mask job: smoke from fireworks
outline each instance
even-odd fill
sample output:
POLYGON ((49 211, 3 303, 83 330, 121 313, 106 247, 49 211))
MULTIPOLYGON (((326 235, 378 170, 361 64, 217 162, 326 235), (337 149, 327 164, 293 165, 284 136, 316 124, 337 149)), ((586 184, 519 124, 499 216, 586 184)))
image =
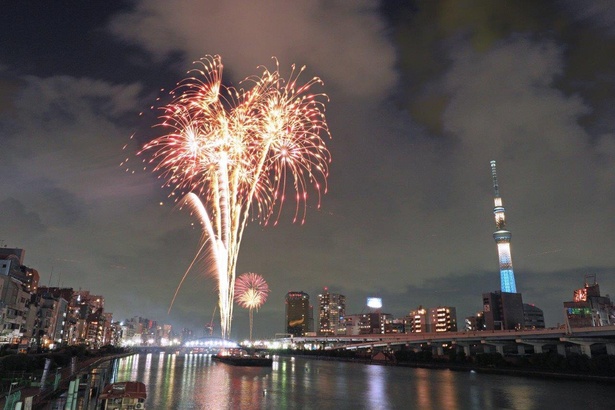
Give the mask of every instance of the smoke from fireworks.
POLYGON ((249 272, 243 274, 238 277, 235 283, 235 301, 242 307, 249 310, 250 341, 252 340, 253 320, 253 310, 258 310, 265 302, 269 292, 269 288, 266 282, 261 275, 249 272))
POLYGON ((222 84, 223 65, 219 56, 208 56, 195 63, 200 65, 171 92, 172 102, 163 107, 159 125, 166 133, 146 144, 139 153, 151 153, 148 161, 165 181, 163 187, 169 187, 179 203, 190 206, 198 215, 203 226, 203 242, 194 260, 203 252, 211 257, 210 267, 218 280, 219 301, 222 338, 230 336, 233 305, 236 264, 243 232, 249 219, 256 219, 265 224, 271 221, 276 224, 288 191, 293 191, 296 204, 293 222, 305 220, 309 189, 312 185, 317 194, 317 206, 320 207, 321 193, 325 193, 330 156, 321 135, 330 136, 324 113, 327 95, 309 93, 311 86, 323 83, 316 77, 301 85, 296 84, 303 69, 296 70, 294 66, 288 80, 281 78, 277 61, 274 72, 263 66, 261 76, 248 77, 242 83, 251 89, 228 87, 222 84))

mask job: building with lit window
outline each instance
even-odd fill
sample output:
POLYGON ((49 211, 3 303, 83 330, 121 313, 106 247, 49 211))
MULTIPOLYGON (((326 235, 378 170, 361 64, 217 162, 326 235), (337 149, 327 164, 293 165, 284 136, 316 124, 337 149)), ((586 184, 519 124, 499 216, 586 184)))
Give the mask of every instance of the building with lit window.
POLYGON ((346 299, 344 295, 333 293, 329 293, 328 288, 324 287, 324 293, 318 295, 319 300, 318 335, 342 335, 346 333, 346 329, 344 321, 346 305, 346 299))
POLYGON ((40 278, 40 276, 37 270, 24 265, 25 250, 16 248, 0 248, 0 273, 14 278, 22 282, 26 291, 32 293, 36 292, 40 278))
POLYGON ((36 320, 32 327, 33 327, 32 339, 30 343, 32 348, 51 349, 64 342, 64 331, 68 309, 68 302, 64 299, 60 297, 55 297, 51 294, 47 293, 37 293, 32 297, 31 306, 37 306, 36 313, 36 320))
POLYGON ((429 325, 429 318, 427 309, 420 306, 417 309, 410 311, 408 315, 404 319, 405 333, 428 333, 432 331, 429 325))
POLYGON ((476 313, 476 315, 472 316, 466 317, 465 322, 465 331, 479 331, 486 330, 485 327, 484 313, 485 312, 481 311, 476 313))
POLYGON ((351 314, 344 317, 344 323, 346 330, 345 334, 349 336, 359 335, 361 331, 362 315, 360 314, 351 314))
POLYGON ((384 334, 401 334, 405 333, 405 327, 404 320, 400 318, 393 318, 391 314, 386 314, 384 325, 384 334))
POLYGON ((347 315, 344 319, 344 325, 346 330, 345 334, 349 336, 368 334, 370 334, 404 333, 404 324, 403 320, 398 320, 394 319, 392 314, 385 313, 379 312, 375 312, 347 315))
POLYGON ((291 291, 287 293, 285 300, 285 332, 293 336, 305 336, 310 332, 314 332, 313 308, 310 304, 309 295, 302 291, 291 291))
POLYGON ((0 345, 5 344, 24 344, 24 338, 28 337, 27 322, 27 318, 29 310, 30 293, 26 291, 23 282, 8 275, 0 275, 0 345))
POLYGON ((421 306, 410 312, 404 319, 404 323, 405 333, 424 333, 447 332, 456 332, 457 328, 456 307, 442 306, 431 308, 424 308, 421 306))
POLYGON ((585 279, 585 283, 584 287, 574 291, 572 301, 564 302, 567 323, 571 328, 603 326, 608 325, 615 324, 615 307, 608 296, 601 296, 599 286, 594 275, 587 275, 585 279))
POLYGON ((457 330, 456 308, 448 306, 441 306, 429 309, 429 314, 431 329, 432 332, 456 332, 457 330))

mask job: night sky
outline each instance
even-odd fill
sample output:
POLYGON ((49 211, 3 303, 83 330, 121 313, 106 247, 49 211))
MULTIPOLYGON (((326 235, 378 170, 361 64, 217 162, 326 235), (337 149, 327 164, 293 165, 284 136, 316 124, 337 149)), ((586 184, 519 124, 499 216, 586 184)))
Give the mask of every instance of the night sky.
MULTIPOLYGON (((127 157, 138 166, 138 145, 159 134, 151 107, 162 105, 173 87, 200 56, 221 54, 226 83, 236 85, 245 77, 259 73, 258 66, 275 67, 272 56, 278 57, 282 74, 288 76, 292 64, 308 66, 301 78, 321 77, 329 99, 326 114, 332 137, 327 143, 332 156, 328 191, 319 210, 311 202, 305 225, 292 224, 293 205, 286 207, 277 227, 250 223, 243 240, 236 273, 257 272, 272 288, 267 303, 255 314, 254 335, 262 338, 284 331, 284 295, 291 290, 308 292, 314 304, 323 287, 347 296, 347 313, 361 313, 368 296, 383 297, 383 311, 401 317, 417 307, 456 306, 459 322, 482 309, 481 293, 500 289, 489 160, 497 160, 500 189, 506 211, 517 288, 525 301, 543 308, 548 327, 563 322, 563 305, 588 274, 595 275, 603 294, 615 293, 615 3, 607 0, 499 1, 486 0, 434 1, 191 1, 143 0, 106 2, 21 0, 3 2, 0 17, 0 245, 26 249, 25 264, 41 273, 41 284, 85 289, 105 297, 105 308, 116 320, 141 316, 201 332, 217 304, 215 283, 202 266, 190 273, 169 316, 167 311, 175 289, 199 247, 201 232, 194 217, 174 205, 157 176, 136 166, 132 173, 119 165, 127 157)), ((236 306, 232 331, 233 338, 248 337, 248 312, 236 306)))

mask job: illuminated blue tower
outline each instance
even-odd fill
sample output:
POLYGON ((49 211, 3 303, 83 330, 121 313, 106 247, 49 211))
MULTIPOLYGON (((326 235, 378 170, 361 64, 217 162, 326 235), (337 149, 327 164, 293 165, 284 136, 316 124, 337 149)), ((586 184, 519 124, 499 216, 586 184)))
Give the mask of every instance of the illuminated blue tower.
POLYGON ((496 172, 496 162, 491 160, 491 168, 494 187, 494 211, 496 226, 496 230, 493 235, 498 248, 499 263, 501 283, 501 292, 516 293, 516 287, 512 263, 510 247, 511 232, 506 229, 505 222, 505 212, 500 195, 496 172))

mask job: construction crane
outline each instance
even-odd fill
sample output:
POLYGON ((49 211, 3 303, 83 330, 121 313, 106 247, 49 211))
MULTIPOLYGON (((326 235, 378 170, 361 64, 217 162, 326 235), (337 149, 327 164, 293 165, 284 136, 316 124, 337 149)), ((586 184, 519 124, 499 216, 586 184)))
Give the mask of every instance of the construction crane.
POLYGON ((214 309, 211 320, 210 322, 205 324, 205 328, 207 332, 208 330, 209 336, 213 336, 214 326, 214 317, 216 312, 217 306, 214 309))

